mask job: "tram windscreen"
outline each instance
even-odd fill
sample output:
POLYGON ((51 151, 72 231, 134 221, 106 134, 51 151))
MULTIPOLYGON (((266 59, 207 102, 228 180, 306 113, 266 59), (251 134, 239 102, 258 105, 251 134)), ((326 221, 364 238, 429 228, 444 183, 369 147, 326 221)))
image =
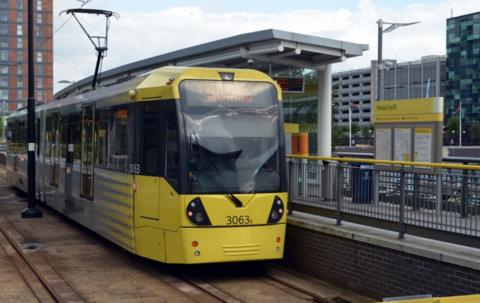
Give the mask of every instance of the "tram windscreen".
POLYGON ((187 80, 180 85, 181 102, 184 118, 187 149, 189 164, 189 177, 192 193, 221 193, 226 190, 232 193, 243 193, 276 192, 280 191, 279 148, 279 108, 276 92, 272 84, 259 82, 221 81, 187 80))

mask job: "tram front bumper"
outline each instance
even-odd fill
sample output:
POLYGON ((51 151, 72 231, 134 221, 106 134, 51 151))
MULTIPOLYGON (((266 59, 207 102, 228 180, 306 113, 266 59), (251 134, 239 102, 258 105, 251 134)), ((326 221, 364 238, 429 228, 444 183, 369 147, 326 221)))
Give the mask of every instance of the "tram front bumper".
POLYGON ((222 227, 181 228, 176 232, 171 232, 167 231, 165 235, 166 245, 166 263, 181 263, 185 264, 204 263, 227 262, 279 259, 283 257, 285 238, 285 232, 286 224, 272 224, 274 225, 222 227))

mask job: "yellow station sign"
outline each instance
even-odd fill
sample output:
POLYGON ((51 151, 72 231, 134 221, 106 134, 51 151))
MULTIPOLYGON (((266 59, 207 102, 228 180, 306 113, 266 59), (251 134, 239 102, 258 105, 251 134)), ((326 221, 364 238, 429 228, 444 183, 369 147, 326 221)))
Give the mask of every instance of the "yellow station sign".
POLYGON ((373 110, 373 119, 374 123, 400 123, 423 122, 443 122, 443 98, 419 98, 417 99, 403 99, 379 101, 374 103, 373 110))

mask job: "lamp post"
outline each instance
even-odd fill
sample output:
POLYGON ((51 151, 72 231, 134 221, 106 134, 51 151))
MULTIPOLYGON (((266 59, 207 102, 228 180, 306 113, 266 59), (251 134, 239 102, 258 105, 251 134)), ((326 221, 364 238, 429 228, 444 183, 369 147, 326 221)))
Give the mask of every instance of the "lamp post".
POLYGON ((386 22, 380 19, 376 22, 378 25, 378 55, 376 67, 377 67, 377 78, 378 76, 377 85, 377 100, 383 100, 383 70, 382 54, 383 42, 383 34, 391 32, 400 27, 407 26, 415 24, 420 23, 420 21, 415 22, 403 23, 398 23, 386 22), (382 29, 384 24, 389 25, 386 29, 382 29))

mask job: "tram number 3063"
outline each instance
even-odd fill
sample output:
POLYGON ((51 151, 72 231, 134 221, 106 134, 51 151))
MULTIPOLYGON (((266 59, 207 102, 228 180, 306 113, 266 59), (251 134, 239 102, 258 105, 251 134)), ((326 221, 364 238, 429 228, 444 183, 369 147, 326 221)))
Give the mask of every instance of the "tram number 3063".
POLYGON ((252 224, 252 222, 251 218, 247 215, 243 215, 239 216, 227 216, 226 219, 226 224, 229 225, 245 225, 252 224))

